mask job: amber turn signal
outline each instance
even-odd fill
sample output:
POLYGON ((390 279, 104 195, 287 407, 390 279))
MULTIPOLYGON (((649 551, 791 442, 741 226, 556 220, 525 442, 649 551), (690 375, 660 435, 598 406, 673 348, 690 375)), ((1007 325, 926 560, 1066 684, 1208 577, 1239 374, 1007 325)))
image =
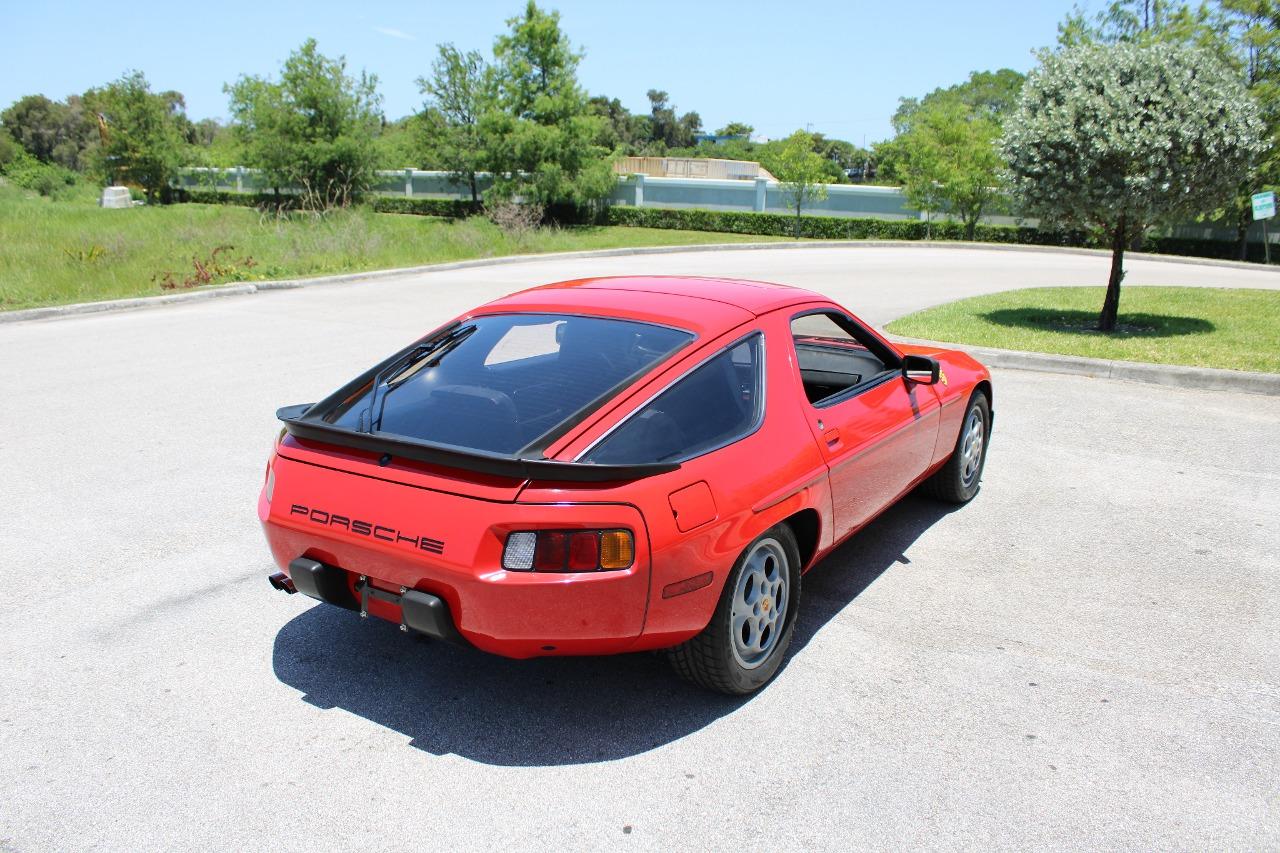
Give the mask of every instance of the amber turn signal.
POLYGON ((600 543, 600 556, 599 561, 601 569, 611 570, 624 569, 630 567, 634 558, 634 544, 630 531, 621 530, 602 531, 600 543))

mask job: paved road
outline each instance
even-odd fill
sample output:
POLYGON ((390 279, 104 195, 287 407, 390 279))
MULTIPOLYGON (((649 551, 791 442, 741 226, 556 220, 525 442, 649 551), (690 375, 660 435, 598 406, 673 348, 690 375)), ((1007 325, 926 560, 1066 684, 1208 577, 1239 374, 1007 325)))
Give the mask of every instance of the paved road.
MULTIPOLYGON (((423 641, 268 588, 269 561, 253 511, 276 404, 309 400, 455 310, 516 286, 592 272, 719 272, 798 282, 837 295, 874 322, 959 294, 1012 286, 1099 281, 1102 259, 1000 252, 861 249, 734 253, 528 264, 0 328, 0 765, 0 850, 562 848, 696 849, 966 847, 1274 848, 1280 844, 1280 529, 1280 399, 1006 371, 997 374, 997 429, 982 494, 956 513, 911 497, 807 576, 799 639, 787 666, 766 692, 745 702, 708 695, 673 680, 655 656, 515 663, 423 641)), ((1211 267, 1135 264, 1130 282, 1245 285, 1280 277, 1211 267)))

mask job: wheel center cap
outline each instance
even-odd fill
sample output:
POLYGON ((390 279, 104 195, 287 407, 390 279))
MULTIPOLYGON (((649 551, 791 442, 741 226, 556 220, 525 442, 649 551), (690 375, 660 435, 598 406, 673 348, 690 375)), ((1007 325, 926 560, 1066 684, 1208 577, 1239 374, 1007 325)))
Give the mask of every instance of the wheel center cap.
POLYGON ((770 609, 771 605, 771 598, 764 598, 762 601, 762 610, 766 612, 770 609))

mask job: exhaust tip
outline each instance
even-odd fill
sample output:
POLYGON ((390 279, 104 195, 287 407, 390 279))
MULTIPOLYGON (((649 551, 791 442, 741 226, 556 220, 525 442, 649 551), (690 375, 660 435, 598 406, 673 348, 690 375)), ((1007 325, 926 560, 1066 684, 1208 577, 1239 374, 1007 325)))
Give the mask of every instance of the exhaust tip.
POLYGON ((283 572, 277 572, 269 576, 269 582, 274 589, 281 590, 289 594, 293 594, 297 592, 296 588, 291 577, 283 572))

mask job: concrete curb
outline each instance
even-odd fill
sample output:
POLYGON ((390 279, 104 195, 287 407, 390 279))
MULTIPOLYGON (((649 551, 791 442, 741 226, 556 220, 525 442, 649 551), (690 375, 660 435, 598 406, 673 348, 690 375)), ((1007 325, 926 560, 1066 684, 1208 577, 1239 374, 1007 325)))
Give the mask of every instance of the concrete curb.
POLYGON ((1280 397, 1280 374, 1274 374, 1207 368, 1099 359, 1053 354, 1007 350, 952 343, 923 340, 890 335, 891 340, 904 343, 959 350, 967 353, 989 367, 1075 375, 1095 378, 1118 379, 1188 389, 1243 392, 1280 397))
POLYGON ((92 314, 147 308, 196 301, 225 296, 248 295, 256 292, 258 288, 253 284, 231 284, 206 287, 156 296, 130 298, 35 308, 0 313, 0 324, 92 314))
MULTIPOLYGON (((1107 256, 1109 251, 1083 248, 949 241, 834 240, 830 241, 734 243, 624 248, 505 256, 308 278, 216 285, 178 293, 0 312, 0 324, 146 308, 220 296, 245 295, 266 291, 377 280, 401 276, 479 267, 545 261, 696 252, 839 248, 898 248, 911 247, 1030 252, 1107 256)), ((1165 262, 1228 267, 1280 273, 1280 266, 1269 267, 1244 262, 1127 252, 1127 257, 1165 262)))

